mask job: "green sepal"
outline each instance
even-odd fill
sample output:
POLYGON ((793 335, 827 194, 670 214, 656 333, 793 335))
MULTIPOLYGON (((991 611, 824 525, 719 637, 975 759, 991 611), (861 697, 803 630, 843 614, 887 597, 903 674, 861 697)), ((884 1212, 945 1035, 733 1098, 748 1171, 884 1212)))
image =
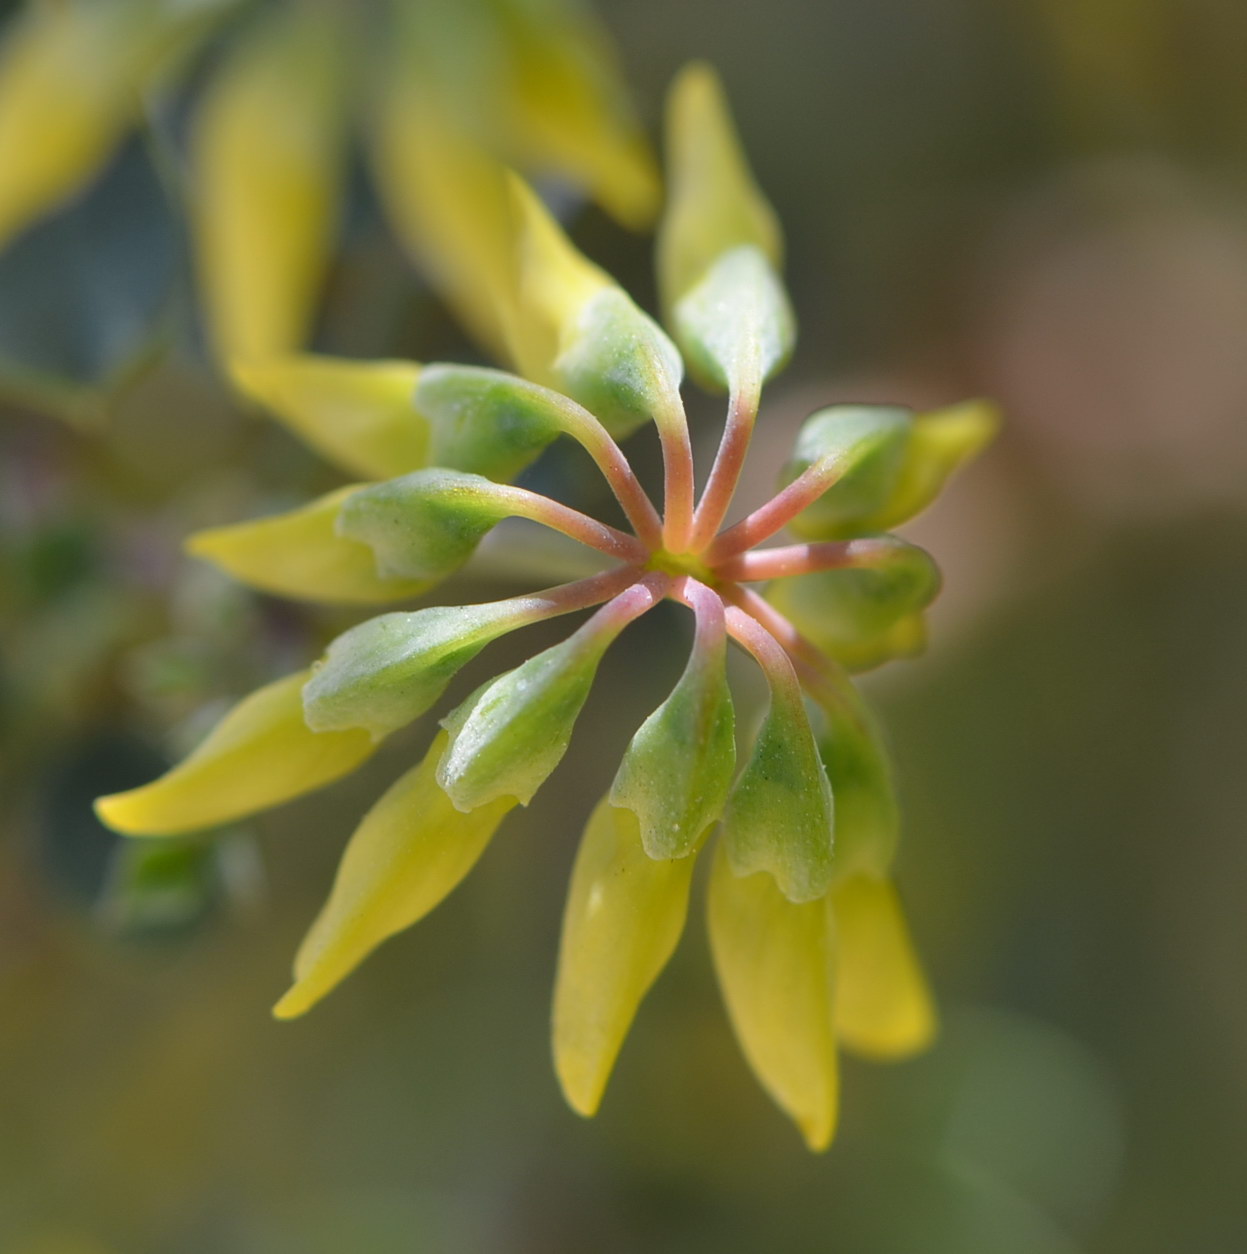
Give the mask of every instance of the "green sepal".
POLYGON ((438 581, 450 575, 469 559, 479 542, 499 521, 513 511, 496 483, 480 475, 438 469, 421 470, 354 492, 344 503, 337 525, 338 534, 369 546, 375 555, 378 571, 385 577, 438 581))
POLYGON ((501 797, 513 797, 525 806, 564 756, 576 718, 585 703, 609 639, 591 621, 565 641, 546 650, 483 686, 444 721, 452 737, 438 769, 437 781, 458 809, 467 812, 501 797))
POLYGON ((508 373, 487 368, 438 364, 424 369, 415 393, 415 408, 429 420, 431 431, 429 464, 479 474, 496 481, 510 481, 524 469, 564 430, 557 394, 508 373))
POLYGON ((813 707, 813 722, 817 744, 835 796, 835 846, 832 866, 836 880, 861 872, 880 877, 888 870, 894 858, 899 838, 900 818, 891 762, 880 727, 854 687, 845 680, 834 702, 821 702, 813 707))
POLYGON ((701 656, 695 651, 677 685, 665 702, 646 719, 629 744, 610 792, 611 806, 633 810, 639 822, 642 842, 649 857, 660 860, 685 857, 696 849, 708 828, 720 817, 730 791, 735 767, 734 710, 726 678, 725 650, 720 647, 701 656))
POLYGON ((831 539, 868 530, 862 522, 878 513, 892 496, 898 480, 913 426, 910 411, 900 407, 876 405, 835 405, 814 413, 801 427, 792 457, 781 472, 781 482, 786 485, 816 463, 832 458, 841 470, 835 482, 811 505, 789 523, 794 532, 806 539, 831 539))
POLYGON ((922 647, 925 639, 920 612, 934 599, 940 589, 941 575, 933 559, 921 548, 893 539, 889 548, 869 565, 818 572, 774 580, 766 589, 766 596, 814 645, 853 670, 868 669, 895 656, 908 656, 922 647))
POLYGON ((565 333, 553 369, 563 391, 595 415, 614 437, 622 439, 649 421, 679 390, 684 366, 679 352, 666 333, 621 290, 615 287, 605 287, 585 303, 571 334, 565 333))
POLYGON ((462 607, 439 607, 380 615, 353 628, 331 642, 324 659, 315 666, 303 693, 305 719, 314 731, 366 728, 375 738, 381 738, 424 713, 440 696, 454 675, 491 641, 526 622, 529 612, 522 598, 462 607))
POLYGON ((741 876, 764 870, 772 875, 785 897, 796 903, 811 901, 825 894, 832 878, 833 830, 832 792, 801 697, 773 690, 771 704, 755 742, 749 762, 731 794, 723 818, 723 836, 734 873, 741 876))
POLYGON ((793 350, 797 326, 786 292, 768 258, 754 245, 741 245, 721 255, 710 267, 703 278, 676 303, 672 311, 672 325, 694 378, 706 388, 724 390, 754 375, 762 383, 785 365, 793 350))

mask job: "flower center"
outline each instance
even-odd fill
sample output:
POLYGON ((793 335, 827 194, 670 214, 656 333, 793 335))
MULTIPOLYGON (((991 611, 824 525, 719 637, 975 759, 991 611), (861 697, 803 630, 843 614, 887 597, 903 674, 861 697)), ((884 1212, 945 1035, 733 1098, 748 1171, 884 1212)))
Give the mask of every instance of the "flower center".
POLYGON ((653 552, 647 564, 647 569, 673 575, 689 576, 709 586, 713 586, 718 582, 711 567, 705 563, 700 554, 692 553, 673 553, 661 547, 653 552))

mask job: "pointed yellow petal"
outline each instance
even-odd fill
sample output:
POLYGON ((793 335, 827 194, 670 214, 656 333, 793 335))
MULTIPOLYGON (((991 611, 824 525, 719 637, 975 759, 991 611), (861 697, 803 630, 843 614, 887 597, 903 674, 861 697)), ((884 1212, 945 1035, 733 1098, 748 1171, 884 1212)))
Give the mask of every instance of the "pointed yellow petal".
POLYGON ((863 1055, 885 1059, 905 1056, 925 1048, 934 1036, 937 1021, 930 993, 914 952, 894 886, 887 880, 860 875, 845 879, 832 888, 831 901, 838 941, 835 1011, 836 1031, 845 1047, 863 1055))
POLYGON ((246 697, 228 713, 194 752, 165 775, 143 787, 96 800, 96 811, 105 825, 129 835, 172 835, 217 825, 273 806, 316 789, 352 771, 376 748, 370 736, 362 730, 314 733, 304 723, 301 693, 310 673, 301 672, 269 684, 246 697))
POLYGON ((117 4, 44 4, 27 5, 27 11, 6 33, 0 82, 0 246, 41 215, 71 197, 97 172, 139 113, 140 73, 150 52, 150 35, 135 27, 137 14, 117 4))
POLYGON ((659 185, 655 162, 622 87, 621 77, 605 35, 586 10, 566 4, 553 6, 512 6, 503 25, 504 68, 496 87, 496 106, 508 140, 506 146, 521 167, 555 171, 588 188, 591 195, 624 224, 638 230, 650 224, 658 207, 659 185))
POLYGON ((287 1019, 301 1015, 336 986, 384 940, 418 921, 440 903, 470 871, 514 801, 505 798, 466 814, 456 810, 436 783, 435 770, 448 738, 440 733, 423 762, 400 777, 370 810, 348 843, 328 901, 300 947, 294 966, 295 983, 273 1010, 277 1017, 287 1019))
POLYGON ((670 958, 685 924, 694 856, 657 862, 645 854, 635 813, 613 807, 604 799, 595 809, 580 844, 565 910, 554 1001, 553 1040, 556 1070, 568 1103, 583 1116, 595 1114, 615 1061, 639 1004, 670 958))
POLYGON ((260 360, 298 349, 308 334, 337 223, 343 144, 341 84, 339 80, 340 31, 327 6, 297 6, 269 21, 234 48, 199 106, 192 139, 192 221, 210 331, 221 360, 260 360))
POLYGON ((414 407, 413 398, 421 367, 405 361, 358 361, 311 355, 297 355, 257 362, 237 362, 230 367, 233 380, 246 395, 262 405, 304 441, 349 473, 373 479, 389 479, 425 466, 429 427, 414 407))
POLYGON ((213 563, 238 580, 263 591, 297 599, 354 604, 378 604, 408 599, 431 587, 433 581, 381 578, 374 553, 370 546, 337 534, 336 525, 344 501, 360 487, 352 484, 293 511, 252 521, 197 532, 186 540, 187 552, 213 563))
POLYGON ((472 333, 494 356, 505 357, 505 341, 498 306, 509 288, 513 234, 504 169, 447 119, 445 106, 397 59, 378 89, 370 127, 370 150, 378 191, 396 235, 434 286, 472 333))
POLYGON ((710 266, 727 251, 745 244, 759 248, 777 270, 782 262, 782 239, 775 213, 755 184, 734 129, 719 78, 709 66, 697 62, 685 68, 674 82, 668 104, 667 151, 670 184, 669 197, 658 240, 659 281, 664 307, 669 310, 705 275, 710 266))
POLYGON ((608 275, 581 255, 537 196, 524 181, 513 175, 507 179, 515 242, 513 269, 515 286, 501 307, 510 353, 521 375, 551 387, 559 382, 553 365, 579 325, 581 312, 597 294, 617 286, 608 275))
POLYGON ((783 897, 772 876, 764 872, 742 877, 733 875, 721 841, 715 857, 709 892, 709 930, 715 968, 735 1033, 747 1060, 768 1093, 797 1124, 812 1151, 826 1149, 834 1133, 838 1107, 838 1069, 831 1013, 832 943, 824 900, 794 904, 783 897))
POLYGON ((877 517, 867 522, 870 529, 888 530, 918 514, 935 499, 952 473, 963 464, 977 456, 996 436, 1001 422, 999 410, 990 402, 973 400, 915 416, 910 441, 890 498, 877 517))

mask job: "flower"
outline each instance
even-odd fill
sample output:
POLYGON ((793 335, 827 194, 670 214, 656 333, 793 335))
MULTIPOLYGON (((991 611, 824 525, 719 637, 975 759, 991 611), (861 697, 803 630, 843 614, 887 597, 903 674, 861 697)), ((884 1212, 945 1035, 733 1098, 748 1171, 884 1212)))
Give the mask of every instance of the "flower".
POLYGON ((630 227, 649 224, 659 191, 651 157, 625 96, 608 44, 590 14, 574 0, 535 4, 528 0, 380 0, 242 5, 236 0, 32 0, 6 29, 0 60, 0 246, 77 195, 106 165, 150 105, 232 21, 205 88, 193 104, 187 158, 187 205, 210 335, 221 360, 260 359, 298 349, 309 335, 344 205, 352 131, 362 133, 380 198, 401 242, 474 331, 488 342, 493 330, 471 283, 437 264, 450 224, 439 217, 436 185, 441 154, 461 133, 524 168, 570 179, 630 227))
POLYGON ((899 826, 889 761, 878 730, 846 672, 915 651, 939 575, 925 552, 886 532, 927 506, 953 469, 991 438, 996 416, 979 402, 920 415, 895 406, 832 405, 804 423, 777 495, 731 527, 723 526, 758 413, 761 388, 791 352, 795 325, 780 278, 780 231, 743 158, 714 74, 694 65, 676 80, 669 108, 670 197, 659 237, 660 289, 674 341, 607 276, 582 257, 523 183, 495 171, 506 264, 490 290, 513 357, 527 378, 477 366, 287 362, 270 365, 264 386, 319 446, 382 481, 349 487, 290 515, 206 533, 191 548, 264 587, 355 600, 410 597, 452 574, 500 520, 519 515, 575 540, 602 559, 597 573, 535 593, 481 604, 390 611, 345 631, 312 670, 279 680, 242 701, 188 759, 154 784, 98 802, 102 819, 124 833, 155 835, 217 824, 308 791, 353 770, 383 739, 435 707, 454 675, 496 638, 543 619, 594 610, 566 639, 487 682, 447 715, 429 753, 380 797, 349 841, 328 901, 297 953, 293 985, 275 1007, 282 1019, 305 1013, 382 942, 431 911, 467 874, 510 809, 529 800, 560 762, 603 656, 626 626, 667 598, 691 610, 694 630, 689 660, 672 693, 640 726, 584 831, 567 898, 554 1003, 554 1065, 570 1105, 593 1114, 639 1003, 670 957, 685 923, 695 862, 717 829, 707 901, 713 959, 733 1027, 752 1069, 815 1150, 830 1143, 837 1114, 837 1047, 889 1058, 923 1047, 935 1018, 890 877, 899 826), (631 529, 613 527, 510 481, 561 435, 580 442, 613 490, 631 529), (683 361, 702 382, 728 392, 727 420, 717 456, 698 499, 680 387, 683 361), (724 665, 730 640, 755 659, 769 686, 769 703, 738 773, 736 718, 724 665), (660 436, 665 470, 661 513, 636 478, 616 439, 652 420, 660 436), (788 526, 799 543, 757 547, 788 526))

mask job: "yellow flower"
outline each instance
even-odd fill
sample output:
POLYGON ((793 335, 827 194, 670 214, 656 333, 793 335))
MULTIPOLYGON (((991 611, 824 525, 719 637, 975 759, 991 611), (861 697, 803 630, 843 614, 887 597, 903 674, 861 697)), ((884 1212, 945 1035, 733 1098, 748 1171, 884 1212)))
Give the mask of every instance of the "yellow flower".
MULTIPOLYGON (((597 561, 595 574, 507 600, 386 612, 339 635, 310 673, 280 681, 243 702, 189 759, 152 785, 98 802, 101 817, 121 831, 147 835, 222 822, 312 790, 347 770, 381 740, 435 708, 456 674, 501 635, 562 615, 593 611, 566 639, 484 684, 446 716, 428 752, 367 813, 348 845, 328 901, 300 950, 278 1016, 302 1015, 387 938, 427 914, 464 878, 511 807, 528 802, 561 761, 604 654, 630 623, 666 599, 692 611, 693 645, 678 685, 637 731, 585 829, 568 893, 555 994, 554 1065, 570 1105, 592 1115, 638 1006, 674 951, 685 922, 697 856, 718 829, 708 904, 712 956, 729 1015, 747 1061, 814 1150, 830 1144, 837 1119, 839 1046, 886 1059, 921 1049, 934 1032, 934 1013, 890 878, 899 825, 887 750, 842 662, 865 666, 908 651, 940 580, 928 555, 881 529, 906 521, 991 434, 996 417, 981 403, 919 416, 894 406, 830 406, 806 421, 774 497, 731 527, 723 526, 756 421, 762 386, 790 354, 795 326, 779 274, 779 230, 740 153, 716 80, 694 66, 674 86, 669 144, 673 198, 662 226, 660 256, 672 339, 605 274, 579 254, 528 187, 475 151, 463 151, 446 223, 485 231, 496 266, 481 266, 479 296, 520 376, 478 367, 281 359, 239 370, 239 382, 351 473, 377 476, 282 517, 217 529, 192 539, 191 548, 260 588, 350 601, 403 599, 454 574, 501 519, 520 516, 580 543, 597 561), (511 482, 559 437, 579 442, 615 493, 629 527, 621 530, 511 482), (730 397, 719 455, 698 495, 680 387, 684 361, 730 397), (739 772, 735 713, 725 668, 729 641, 754 658, 770 697, 739 772), (638 482, 617 440, 652 420, 661 440, 665 472, 660 509, 638 482), (757 547, 789 526, 800 543, 757 547)), ((445 264, 465 276, 472 268, 451 248, 445 264)))

